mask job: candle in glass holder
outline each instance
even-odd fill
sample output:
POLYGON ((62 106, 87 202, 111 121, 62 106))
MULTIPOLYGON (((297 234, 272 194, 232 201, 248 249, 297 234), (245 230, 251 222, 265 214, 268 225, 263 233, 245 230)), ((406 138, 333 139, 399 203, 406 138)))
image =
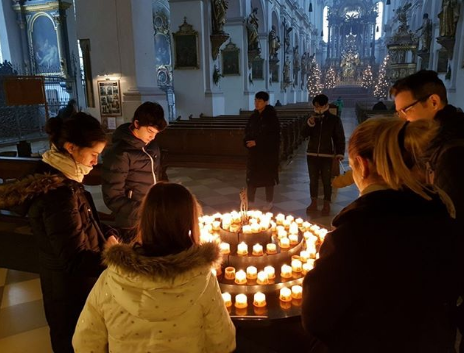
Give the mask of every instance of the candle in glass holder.
POLYGON ((235 298, 235 307, 240 309, 241 308, 245 308, 248 306, 247 303, 247 296, 244 294, 237 294, 235 298))
POLYGON ((284 229, 278 229, 277 232, 277 236, 279 239, 284 238, 288 237, 287 236, 287 231, 284 229))
POLYGON ((248 245, 246 243, 242 242, 239 244, 238 245, 237 250, 237 254, 242 256, 246 256, 248 253, 248 245))
POLYGON ((284 287, 280 289, 280 293, 279 298, 280 300, 286 302, 290 302, 292 299, 292 292, 289 288, 285 287, 284 287))
POLYGON ((219 244, 221 252, 221 253, 225 255, 229 254, 230 252, 230 245, 227 243, 223 242, 219 244))
POLYGON ((246 271, 240 270, 236 272, 235 277, 235 283, 240 284, 246 284, 247 282, 247 276, 245 272, 246 271))
POLYGON ((289 221, 285 219, 284 221, 283 219, 282 225, 284 226, 286 230, 288 230, 290 226, 290 222, 289 221))
POLYGON ((302 262, 300 260, 294 259, 296 260, 292 260, 291 264, 292 270, 293 272, 297 272, 298 273, 302 272, 302 262))
POLYGON ((235 268, 233 267, 226 267, 225 270, 225 279, 232 280, 236 279, 235 278, 235 268))
POLYGON ((315 232, 319 230, 321 228, 317 225, 314 224, 310 226, 310 230, 313 232, 315 232))
POLYGON ((269 265, 264 268, 264 270, 268 277, 268 279, 274 279, 275 277, 275 271, 274 267, 269 265))
POLYGON ((308 231, 311 226, 311 223, 310 223, 306 221, 304 221, 302 226, 305 231, 308 231))
POLYGON ((308 263, 304 263, 302 266, 302 274, 305 275, 313 268, 312 264, 308 263))
POLYGON ((270 255, 275 254, 277 253, 277 249, 276 244, 271 243, 267 243, 269 244, 266 244, 266 253, 270 255))
POLYGON ((257 284, 264 285, 269 283, 268 278, 268 276, 266 272, 264 271, 259 271, 257 275, 257 284))
POLYGON ((213 221, 212 224, 212 229, 215 230, 219 230, 220 228, 220 221, 213 221))
POLYGON ((292 222, 294 221, 294 217, 291 215, 287 215, 286 218, 287 221, 292 222))
POLYGON ((328 232, 328 230, 326 229, 320 229, 317 234, 320 240, 323 242, 328 232))
POLYGON ((297 223, 293 222, 290 225, 289 230, 289 234, 294 234, 298 235, 299 229, 297 223))
POLYGON ((231 296, 229 293, 225 292, 223 294, 222 292, 222 297, 224 301, 226 307, 230 307, 232 305, 232 301, 231 296))
POLYGON ((300 259, 303 263, 307 262, 310 256, 309 257, 309 252, 304 250, 300 252, 300 259))
POLYGON ((293 299, 301 299, 302 297, 302 286, 299 285, 295 285, 291 287, 292 294, 291 294, 293 299))
POLYGON ((298 244, 299 243, 298 239, 298 235, 294 234, 290 234, 288 237, 290 244, 290 245, 294 246, 298 244))
POLYGON ((254 294, 254 298, 253 305, 257 307, 262 307, 266 306, 266 299, 265 294, 261 293, 262 292, 258 292, 254 294))
POLYGON ((302 226, 304 221, 303 220, 302 218, 298 218, 296 219, 295 220, 295 221, 300 228, 302 226))
POLYGON ((287 238, 283 238, 279 239, 279 244, 281 248, 286 249, 290 247, 290 240, 287 238))
POLYGON ((309 257, 314 259, 316 256, 316 247, 314 243, 308 243, 307 241, 306 246, 306 251, 309 253, 309 257))
POLYGON ((260 244, 257 244, 253 245, 252 255, 253 254, 255 256, 262 256, 263 254, 263 248, 260 244))
POLYGON ((285 219, 285 216, 282 214, 278 214, 276 217, 276 223, 277 225, 281 225, 285 219))
POLYGON ((246 278, 252 280, 256 279, 257 277, 257 268, 253 266, 248 266, 246 272, 246 278))
POLYGON ((255 223, 251 225, 251 232, 254 233, 259 233, 260 229, 260 225, 256 223, 255 223))
POLYGON ((242 228, 243 233, 246 234, 250 234, 252 233, 252 229, 251 225, 244 225, 242 228))
POLYGON ((239 232, 241 226, 239 225, 241 224, 239 224, 234 223, 230 225, 229 230, 230 232, 235 233, 239 232))
POLYGON ((284 264, 281 268, 281 277, 284 278, 291 278, 292 276, 292 267, 288 265, 284 264))

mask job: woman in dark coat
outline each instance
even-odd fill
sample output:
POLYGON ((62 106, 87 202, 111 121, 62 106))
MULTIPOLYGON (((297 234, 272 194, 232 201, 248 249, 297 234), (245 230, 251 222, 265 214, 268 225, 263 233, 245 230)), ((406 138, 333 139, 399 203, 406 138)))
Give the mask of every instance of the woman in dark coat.
POLYGON ((455 326, 452 319, 458 292, 457 278, 463 275, 457 263, 459 246, 453 218, 454 208, 447 195, 424 186, 420 163, 416 158, 420 157, 437 131, 435 122, 422 120, 411 123, 389 118, 369 120, 358 127, 350 138, 349 155, 354 179, 362 195, 338 214, 333 221, 334 231, 328 234, 321 247, 319 260, 304 279, 302 318, 305 329, 315 338, 315 352, 353 352, 423 352, 437 353, 454 352, 455 326))
POLYGON ((91 171, 106 144, 106 136, 96 119, 84 113, 79 113, 64 121, 58 118, 48 120, 46 130, 50 137, 51 149, 44 153, 42 162, 35 174, 14 184, 8 190, 2 189, 2 199, 9 200, 9 204, 2 207, 20 205, 27 209, 34 236, 39 250, 40 276, 46 318, 49 325, 53 351, 57 353, 66 352, 73 352, 71 341, 78 318, 90 291, 104 267, 101 263, 101 254, 105 244, 111 245, 117 243, 116 238, 110 234, 107 240, 102 229, 90 192, 85 191, 82 183, 84 176, 91 171))
POLYGON ((248 201, 252 203, 255 199, 256 189, 259 187, 265 187, 267 203, 263 210, 268 211, 272 208, 274 190, 274 186, 279 183, 278 171, 279 163, 280 139, 280 125, 274 108, 268 104, 269 96, 266 92, 260 91, 255 96, 255 110, 249 120, 245 129, 245 135, 244 139, 245 145, 248 150, 248 155, 246 176, 248 201))

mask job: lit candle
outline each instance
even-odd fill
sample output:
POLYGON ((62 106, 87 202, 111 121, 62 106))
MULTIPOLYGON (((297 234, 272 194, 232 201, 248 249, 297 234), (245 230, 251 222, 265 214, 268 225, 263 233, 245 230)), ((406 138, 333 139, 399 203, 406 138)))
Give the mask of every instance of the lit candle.
POLYGON ((297 218, 295 221, 300 228, 303 224, 303 219, 301 218, 297 218))
POLYGON ((230 232, 235 233, 239 232, 240 228, 240 224, 231 224, 229 230, 230 232))
POLYGON ((292 270, 293 272, 297 272, 298 273, 302 272, 302 262, 299 260, 292 260, 291 264, 292 270))
POLYGON ((279 244, 281 248, 285 249, 290 247, 290 240, 287 238, 282 238, 279 240, 279 244))
POLYGON ((286 218, 287 221, 292 222, 294 221, 294 217, 292 215, 288 215, 286 218))
POLYGON ((313 234, 309 231, 305 231, 303 234, 303 237, 306 239, 304 240, 308 240, 312 235, 313 234))
POLYGON ((245 271, 241 270, 240 270, 236 272, 235 277, 235 283, 240 284, 246 284, 247 282, 247 277, 245 271))
POLYGON ((310 230, 313 232, 315 232, 319 230, 321 228, 317 225, 314 224, 310 226, 310 230))
POLYGON ((276 223, 277 225, 281 225, 285 219, 285 216, 282 214, 278 214, 276 217, 276 223))
POLYGON ((262 307, 266 306, 266 299, 265 294, 261 293, 262 292, 258 292, 254 294, 254 298, 253 305, 257 307, 262 307))
POLYGON ((292 222, 290 225, 289 230, 289 234, 294 234, 298 235, 299 230, 298 226, 296 222, 292 222))
POLYGON ((244 294, 237 294, 235 298, 235 307, 240 308, 246 308, 247 306, 247 296, 244 294))
POLYGON ((281 277, 284 278, 291 278, 292 276, 292 267, 288 265, 284 264, 281 268, 281 277))
POLYGON ((251 234, 252 232, 252 226, 250 225, 244 225, 242 228, 243 233, 246 234, 251 234))
POLYGON ((311 263, 304 263, 302 266, 302 274, 305 275, 311 270, 312 270, 313 266, 311 263))
POLYGON ((314 243, 308 243, 307 241, 306 246, 306 250, 309 254, 310 259, 311 258, 315 258, 316 254, 316 247, 314 243))
POLYGON ((257 277, 257 268, 253 266, 248 266, 246 272, 246 278, 252 280, 256 279, 257 277))
POLYGON ((320 230, 319 230, 317 234, 318 234, 320 240, 323 242, 328 232, 328 230, 326 229, 322 229, 320 230))
POLYGON ((238 244, 237 253, 238 255, 245 256, 248 254, 248 245, 246 243, 242 242, 243 243, 238 244))
POLYGON ((272 254, 276 254, 277 253, 277 249, 276 244, 271 243, 267 243, 269 244, 266 244, 266 253, 270 255, 272 254))
POLYGON ((232 280, 236 279, 235 278, 235 268, 233 267, 226 267, 225 270, 225 279, 232 280))
POLYGON ((255 223, 251 225, 251 232, 254 233, 259 233, 260 229, 260 226, 256 223, 255 223))
POLYGON ((215 230, 219 230, 220 228, 220 221, 213 221, 212 224, 212 229, 215 230))
POLYGON ((294 246, 298 244, 299 243, 298 239, 298 235, 294 234, 290 234, 288 237, 290 244, 290 245, 294 246))
POLYGON ((302 286, 298 285, 293 285, 291 289, 292 293, 292 298, 297 299, 301 299, 302 297, 302 286))
POLYGON ((255 244, 254 246, 253 244, 253 249, 252 254, 256 256, 262 256, 263 254, 263 247, 259 244, 255 244))
POLYGON ((224 243, 220 243, 220 249, 222 254, 226 255, 230 253, 230 245, 228 243, 222 242, 224 243))
POLYGON ((232 301, 231 296, 229 293, 225 292, 223 294, 222 292, 222 297, 224 301, 226 307, 230 307, 232 305, 232 301))
POLYGON ((300 259, 303 263, 307 262, 310 256, 308 251, 303 250, 303 251, 300 252, 300 259))
POLYGON ((280 289, 280 293, 279 298, 281 301, 287 302, 291 301, 292 297, 291 298, 292 292, 289 288, 285 287, 284 287, 280 289))
POLYGON ((289 221, 285 219, 282 223, 285 228, 286 229, 288 230, 290 226, 290 222, 289 221))
POLYGON ((287 231, 284 229, 278 229, 277 231, 277 235, 279 239, 284 238, 288 237, 287 236, 287 231))
POLYGON ((264 269, 264 270, 267 275, 269 279, 274 279, 275 277, 275 270, 273 266, 266 266, 264 269))
POLYGON ((266 272, 264 271, 259 271, 257 275, 257 284, 264 285, 264 284, 268 284, 268 276, 266 272))

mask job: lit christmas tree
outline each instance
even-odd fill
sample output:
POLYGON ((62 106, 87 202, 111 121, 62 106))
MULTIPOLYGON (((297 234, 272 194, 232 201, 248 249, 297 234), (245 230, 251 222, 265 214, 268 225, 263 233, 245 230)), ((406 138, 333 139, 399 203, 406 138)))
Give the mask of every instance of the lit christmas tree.
POLYGON ((366 69, 363 71, 362 76, 362 86, 370 91, 372 90, 374 85, 374 81, 372 72, 371 67, 369 64, 366 69))
POLYGON ((313 57, 312 61, 310 64, 310 68, 309 70, 307 83, 308 93, 309 97, 314 97, 322 92, 323 85, 321 83, 321 71, 314 57, 313 57))
POLYGON ((331 89, 335 87, 336 83, 336 74, 335 70, 331 67, 326 71, 325 80, 325 88, 327 89, 331 89))
POLYGON ((387 55, 384 59, 381 65, 380 65, 378 78, 377 83, 374 90, 374 96, 378 98, 387 98, 389 90, 389 84, 386 72, 386 67, 388 63, 389 59, 389 55, 387 55))

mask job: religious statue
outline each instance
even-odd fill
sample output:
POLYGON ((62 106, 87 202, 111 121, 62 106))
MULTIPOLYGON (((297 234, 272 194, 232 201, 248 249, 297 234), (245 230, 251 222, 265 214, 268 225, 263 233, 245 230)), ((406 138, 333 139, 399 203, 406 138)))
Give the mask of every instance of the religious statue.
POLYGON ((284 40, 285 48, 285 54, 289 54, 290 52, 290 32, 294 29, 291 27, 284 26, 285 32, 285 42, 284 40))
POLYGON ((297 81, 298 73, 300 69, 300 61, 298 49, 298 45, 294 48, 293 53, 293 71, 294 79, 295 83, 297 81))
POLYGON ((228 7, 228 2, 225 0, 212 0, 212 25, 213 33, 215 34, 224 33, 223 28, 225 24, 226 20, 226 14, 228 7))
POLYGON ((278 35, 277 36, 276 27, 272 24, 272 28, 269 34, 269 50, 270 58, 272 59, 276 59, 277 57, 278 51, 280 48, 280 39, 278 35))
POLYGON ((420 32, 420 40, 421 46, 420 51, 425 52, 429 52, 430 50, 431 41, 432 37, 432 21, 428 18, 428 13, 424 13, 423 18, 422 26, 418 28, 416 32, 420 32))
POLYGON ((253 8, 253 9, 249 16, 248 17, 246 27, 247 25, 248 43, 248 49, 249 51, 256 50, 259 48, 259 34, 258 36, 259 21, 257 15, 258 8, 253 8))
POLYGON ((442 5, 442 11, 438 15, 440 22, 440 36, 445 37, 454 37, 456 32, 456 26, 459 18, 460 8, 457 0, 443 0, 442 5))
POLYGON ((290 74, 290 61, 288 57, 287 56, 285 63, 284 62, 283 75, 283 79, 284 83, 288 84, 291 83, 290 74))

